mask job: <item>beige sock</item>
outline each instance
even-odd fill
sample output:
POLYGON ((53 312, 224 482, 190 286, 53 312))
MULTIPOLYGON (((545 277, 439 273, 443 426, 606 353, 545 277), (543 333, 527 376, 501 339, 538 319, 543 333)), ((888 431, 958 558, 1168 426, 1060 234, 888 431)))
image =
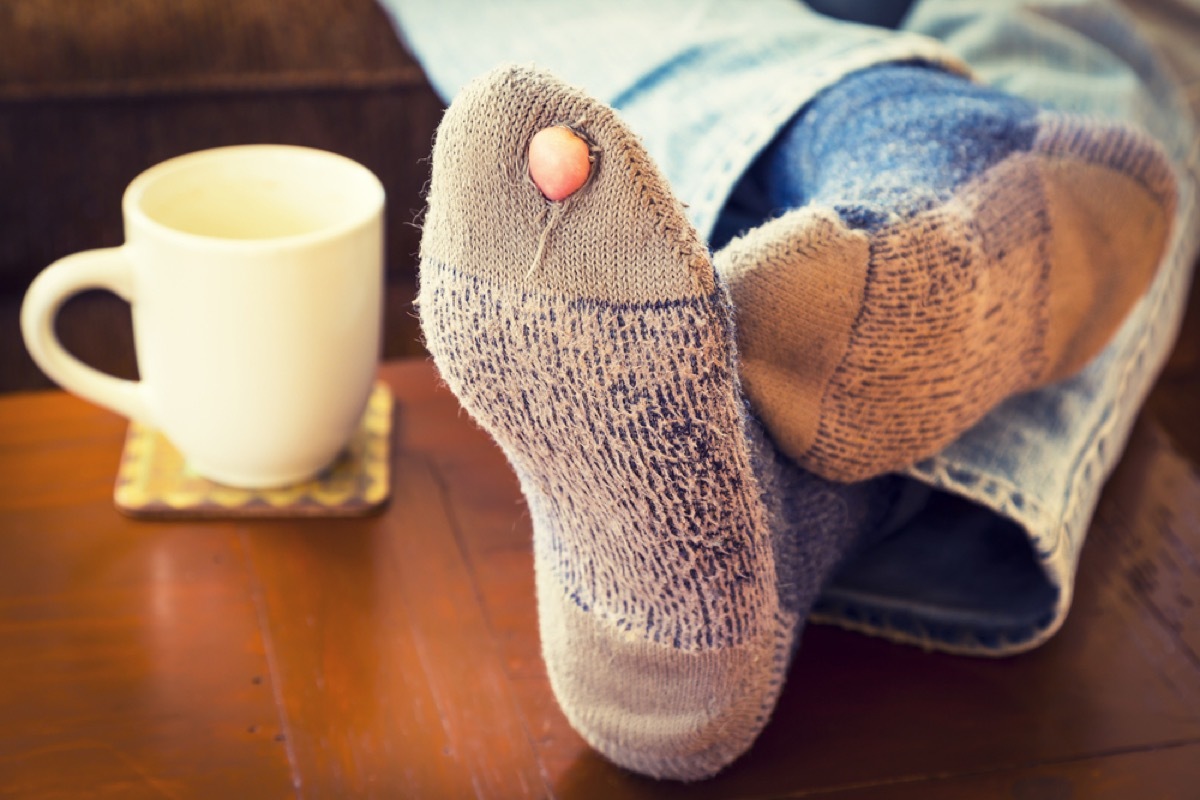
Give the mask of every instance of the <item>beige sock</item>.
POLYGON ((532 521, 541 648, 553 691, 566 718, 592 746, 622 766, 656 777, 696 780, 714 774, 750 747, 774 709, 804 615, 848 548, 889 507, 890 481, 851 486, 831 485, 795 467, 764 439, 738 388, 732 312, 705 248, 640 143, 611 110, 539 70, 505 67, 474 81, 457 96, 438 130, 422 249, 419 306, 425 341, 444 379, 466 409, 503 449, 520 481, 532 521), (561 122, 573 123, 597 148, 592 180, 565 201, 549 203, 526 174, 525 151, 536 132, 561 122))
POLYGON ((744 389, 778 444, 804 467, 835 481, 855 481, 905 467, 944 448, 1007 397, 1072 376, 1100 352, 1151 282, 1165 248, 1174 206, 1174 179, 1163 154, 1151 140, 1129 129, 1045 113, 1032 149, 1013 153, 960 187, 947 203, 870 232, 848 228, 833 210, 810 207, 795 210, 731 242, 716 257, 716 267, 734 296, 744 389))

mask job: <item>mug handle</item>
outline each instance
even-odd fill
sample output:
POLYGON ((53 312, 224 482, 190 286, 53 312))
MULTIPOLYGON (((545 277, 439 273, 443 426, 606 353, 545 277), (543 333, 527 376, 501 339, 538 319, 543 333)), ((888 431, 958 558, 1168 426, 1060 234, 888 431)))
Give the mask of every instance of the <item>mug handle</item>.
POLYGON ((88 366, 72 355, 62 345, 55 334, 54 322, 59 310, 68 298, 84 290, 97 288, 111 291, 132 304, 134 300, 133 266, 124 246, 86 251, 67 256, 53 263, 36 277, 25 294, 21 310, 21 330, 27 349, 39 367, 53 380, 69 391, 131 419, 153 425, 143 382, 119 379, 88 366))

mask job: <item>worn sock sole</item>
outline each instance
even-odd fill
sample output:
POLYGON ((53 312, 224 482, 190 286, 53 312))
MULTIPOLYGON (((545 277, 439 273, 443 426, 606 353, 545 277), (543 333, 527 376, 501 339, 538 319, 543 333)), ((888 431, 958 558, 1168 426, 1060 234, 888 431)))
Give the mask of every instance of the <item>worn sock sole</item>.
POLYGON ((705 250, 641 146, 611 111, 538 70, 506 67, 473 83, 451 104, 437 136, 422 253, 418 303, 425 342, 449 388, 504 450, 520 481, 532 517, 540 633, 550 682, 565 716, 590 744, 618 764, 651 776, 689 780, 710 776, 746 750, 764 726, 778 697, 800 617, 797 602, 780 602, 785 565, 778 562, 736 373, 731 309, 705 250), (562 204, 548 204, 524 174, 523 148, 536 130, 562 121, 578 127, 599 151, 590 183, 562 204))

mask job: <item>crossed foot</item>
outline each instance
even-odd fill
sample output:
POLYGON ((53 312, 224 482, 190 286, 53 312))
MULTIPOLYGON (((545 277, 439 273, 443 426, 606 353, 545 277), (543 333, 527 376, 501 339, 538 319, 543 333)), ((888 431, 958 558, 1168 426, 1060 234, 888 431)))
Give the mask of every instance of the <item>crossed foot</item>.
MULTIPOLYGON (((450 106, 438 132, 423 240, 419 306, 426 343, 450 389, 504 450, 517 473, 532 516, 541 645, 553 688, 566 717, 588 742, 619 764, 652 776, 694 780, 713 774, 750 747, 774 708, 805 615, 842 556, 886 513, 895 486, 889 479, 863 481, 938 451, 1005 397, 1070 375, 1098 352, 1151 281, 1164 247, 1174 200, 1172 174, 1156 145, 1132 130, 997 103, 998 144, 974 162, 957 159, 951 180, 935 158, 906 175, 907 184, 931 187, 919 204, 864 190, 862 174, 842 182, 826 169, 803 205, 733 241, 712 259, 645 150, 612 110, 537 69, 504 68, 472 82, 450 106)), ((833 142, 820 163, 839 163, 833 142)), ((925 149, 956 146, 931 139, 925 149)))

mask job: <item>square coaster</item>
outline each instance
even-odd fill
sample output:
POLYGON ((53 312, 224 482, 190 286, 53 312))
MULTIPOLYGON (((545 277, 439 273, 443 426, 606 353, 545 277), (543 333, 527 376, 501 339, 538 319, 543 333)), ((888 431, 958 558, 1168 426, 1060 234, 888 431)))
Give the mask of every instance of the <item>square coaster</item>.
POLYGON ((192 472, 174 446, 157 430, 133 421, 129 426, 114 493, 115 506, 130 517, 153 519, 275 517, 336 517, 361 516, 380 508, 390 497, 390 446, 393 399, 389 388, 381 382, 374 387, 358 430, 338 459, 310 481, 272 489, 240 489, 215 483, 192 472))

